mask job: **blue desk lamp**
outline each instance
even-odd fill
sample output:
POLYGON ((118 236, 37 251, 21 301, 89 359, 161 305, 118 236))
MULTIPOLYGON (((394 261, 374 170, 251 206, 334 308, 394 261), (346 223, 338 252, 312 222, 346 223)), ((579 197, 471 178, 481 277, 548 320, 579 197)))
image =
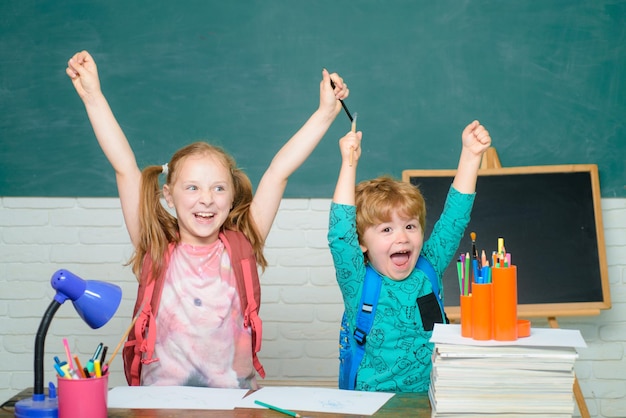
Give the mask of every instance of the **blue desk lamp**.
POLYGON ((47 309, 40 323, 35 340, 34 375, 34 390, 32 398, 21 400, 15 404, 15 416, 19 418, 26 417, 47 417, 54 418, 58 417, 58 401, 54 394, 47 398, 44 392, 44 345, 47 332, 53 317, 61 305, 67 300, 71 300, 76 310, 80 316, 91 328, 96 329, 101 327, 109 321, 115 313, 121 301, 122 293, 120 286, 100 281, 84 280, 66 270, 59 270, 51 277, 51 285, 57 292, 53 300, 47 309))

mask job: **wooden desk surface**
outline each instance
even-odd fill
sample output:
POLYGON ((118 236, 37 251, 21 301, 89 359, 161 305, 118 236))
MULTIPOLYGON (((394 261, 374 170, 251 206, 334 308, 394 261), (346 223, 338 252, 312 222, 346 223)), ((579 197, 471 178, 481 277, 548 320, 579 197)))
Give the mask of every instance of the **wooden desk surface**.
MULTIPOLYGON (((278 418, 286 417, 286 415, 267 409, 237 408, 233 410, 151 410, 125 409, 108 409, 108 417, 119 418, 135 417, 152 418, 178 417, 183 416, 191 418, 278 418)), ((407 416, 419 418, 431 418, 431 409, 427 394, 398 393, 387 402, 373 417, 378 418, 393 418, 407 416)), ((0 417, 13 417, 13 407, 16 401, 32 396, 32 389, 26 389, 3 404, 0 410, 0 417)), ((358 415, 327 413, 297 411, 302 417, 319 418, 345 418, 366 417, 363 415, 358 415)))

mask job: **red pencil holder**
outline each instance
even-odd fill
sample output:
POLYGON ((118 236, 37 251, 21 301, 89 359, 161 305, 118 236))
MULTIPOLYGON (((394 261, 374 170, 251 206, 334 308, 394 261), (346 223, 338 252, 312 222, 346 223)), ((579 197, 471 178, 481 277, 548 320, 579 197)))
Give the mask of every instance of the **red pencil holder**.
POLYGON ((74 379, 58 378, 58 402, 59 418, 107 418, 108 374, 101 377, 74 379))

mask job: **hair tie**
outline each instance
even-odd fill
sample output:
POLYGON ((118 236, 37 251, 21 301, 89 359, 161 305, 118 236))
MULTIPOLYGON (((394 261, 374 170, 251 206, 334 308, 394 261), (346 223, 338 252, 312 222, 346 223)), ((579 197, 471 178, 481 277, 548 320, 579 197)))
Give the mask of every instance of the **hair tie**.
POLYGON ((167 176, 168 174, 168 163, 166 163, 162 165, 162 173, 167 176))

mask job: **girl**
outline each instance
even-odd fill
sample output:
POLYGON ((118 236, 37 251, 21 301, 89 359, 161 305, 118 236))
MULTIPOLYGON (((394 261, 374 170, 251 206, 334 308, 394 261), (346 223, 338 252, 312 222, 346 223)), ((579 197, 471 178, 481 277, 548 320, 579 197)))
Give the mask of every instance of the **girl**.
MULTIPOLYGON (((142 361, 141 385, 185 385, 236 388, 256 388, 251 332, 244 320, 235 276, 221 233, 225 230, 239 231, 252 246, 258 265, 264 268, 267 264, 262 252, 265 240, 275 217, 289 177, 313 151, 342 108, 340 99, 345 99, 349 92, 339 75, 322 71, 319 107, 302 127, 277 153, 261 180, 253 197, 250 180, 235 164, 234 160, 222 150, 204 143, 193 143, 176 152, 169 163, 163 166, 150 166, 140 171, 131 148, 101 90, 95 61, 87 51, 81 51, 70 58, 66 71, 84 104, 99 144, 114 169, 125 223, 135 250, 131 263, 141 286, 163 277, 164 283, 156 319, 156 341, 151 361, 142 361), (176 211, 175 218, 161 206, 158 178, 161 173, 167 176, 161 192, 168 206, 176 211)), ((153 322, 148 330, 155 332, 153 322)))

